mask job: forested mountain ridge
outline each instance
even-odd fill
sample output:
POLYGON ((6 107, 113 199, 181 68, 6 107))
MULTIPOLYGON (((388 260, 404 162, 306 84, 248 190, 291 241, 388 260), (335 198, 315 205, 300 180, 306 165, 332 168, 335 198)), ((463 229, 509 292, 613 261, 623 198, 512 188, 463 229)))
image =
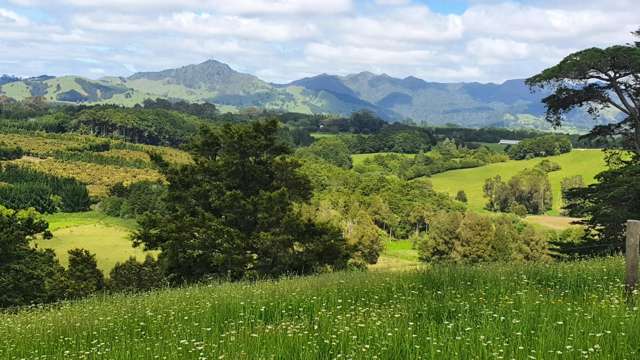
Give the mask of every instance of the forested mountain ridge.
MULTIPOLYGON (((127 77, 105 77, 99 80, 91 80, 74 76, 53 77, 47 76, 26 79, 4 76, 0 82, 0 95, 19 100, 33 96, 40 96, 49 101, 72 103, 109 103, 130 106, 141 103, 145 99, 161 98, 214 103, 224 111, 230 111, 251 107, 304 113, 348 115, 355 111, 366 109, 389 121, 409 119, 434 125, 456 124, 468 127, 485 127, 489 126, 513 128, 523 127, 541 129, 550 127, 544 120, 544 107, 540 100, 548 94, 544 92, 532 92, 522 79, 508 80, 501 84, 487 83, 448 83, 430 82, 411 76, 400 79, 385 74, 379 75, 367 72, 342 76, 324 74, 297 80, 287 84, 275 84, 264 81, 255 76, 235 71, 228 65, 215 60, 208 60, 200 64, 153 72, 140 72, 127 77)), ((582 111, 571 115, 566 130, 589 130, 594 124, 591 118, 582 111)), ((616 112, 602 114, 601 122, 606 122, 616 117, 616 112)))

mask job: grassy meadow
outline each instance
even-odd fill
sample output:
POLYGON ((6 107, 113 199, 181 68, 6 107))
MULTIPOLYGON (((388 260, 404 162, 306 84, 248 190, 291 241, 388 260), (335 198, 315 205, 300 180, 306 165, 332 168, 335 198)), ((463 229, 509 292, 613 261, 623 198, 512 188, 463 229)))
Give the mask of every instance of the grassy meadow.
POLYGON ((76 248, 83 248, 95 254, 98 266, 107 276, 116 262, 122 262, 133 256, 142 262, 147 254, 140 248, 133 248, 130 238, 131 231, 135 229, 136 223, 132 220, 125 220, 107 216, 99 212, 94 211, 83 213, 57 213, 46 217, 50 224, 50 229, 54 235, 53 239, 47 240, 38 239, 35 243, 38 247, 53 249, 65 267, 68 261, 68 250, 76 248))
MULTIPOLYGON (((491 164, 477 168, 454 170, 434 175, 430 178, 436 191, 446 192, 453 196, 460 190, 464 190, 467 195, 469 208, 474 211, 483 211, 486 200, 483 195, 483 186, 486 179, 499 175, 507 181, 524 168, 532 168, 544 158, 536 158, 528 160, 510 160, 506 162, 491 164)), ((553 208, 548 215, 558 215, 562 206, 560 183, 563 178, 581 174, 586 184, 593 183, 594 176, 605 169, 604 154, 601 150, 575 150, 569 153, 545 158, 557 163, 563 168, 559 171, 548 173, 553 191, 553 208)))
POLYGON ((132 295, 97 296, 83 300, 10 313, 0 313, 0 358, 13 359, 343 359, 556 359, 572 358, 638 359, 639 355, 640 320, 637 307, 626 305, 622 287, 623 262, 620 257, 599 260, 548 264, 458 266, 440 265, 409 271, 375 271, 325 274, 319 276, 252 283, 211 284, 132 295))

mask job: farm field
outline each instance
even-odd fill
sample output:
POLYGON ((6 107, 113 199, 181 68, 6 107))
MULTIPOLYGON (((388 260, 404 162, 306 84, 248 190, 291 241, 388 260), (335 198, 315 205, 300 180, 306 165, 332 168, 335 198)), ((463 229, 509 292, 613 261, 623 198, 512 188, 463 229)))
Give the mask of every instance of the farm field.
POLYGON ((512 160, 502 163, 497 163, 475 168, 454 170, 434 175, 430 178, 436 191, 448 192, 452 197, 460 190, 464 190, 468 198, 469 209, 476 211, 484 211, 486 200, 483 195, 483 186, 486 179, 499 175, 506 181, 523 169, 533 167, 543 159, 548 159, 557 163, 563 168, 559 171, 548 173, 553 191, 553 208, 548 215, 559 215, 562 204, 560 184, 563 178, 581 174, 586 184, 593 183, 594 176, 605 169, 604 156, 602 150, 575 150, 569 153, 556 156, 526 160, 512 160))
POLYGON ((37 246, 54 250, 65 267, 68 261, 68 250, 76 248, 83 248, 95 254, 98 266, 107 277, 116 262, 122 262, 133 256, 140 260, 144 260, 146 253, 140 248, 132 248, 130 234, 135 227, 135 221, 110 217, 95 211, 90 212, 68 214, 62 213, 46 216, 50 224, 50 229, 55 236, 50 240, 39 239, 35 242, 37 246))
POLYGON ((639 308, 626 305, 622 289, 623 260, 618 257, 569 263, 463 266, 441 265, 408 271, 349 272, 253 283, 213 284, 166 290, 136 295, 97 296, 83 300, 10 313, 0 313, 0 358, 131 359, 133 353, 137 359, 361 359, 550 359, 583 358, 632 359, 639 357, 636 339, 640 336, 639 308))

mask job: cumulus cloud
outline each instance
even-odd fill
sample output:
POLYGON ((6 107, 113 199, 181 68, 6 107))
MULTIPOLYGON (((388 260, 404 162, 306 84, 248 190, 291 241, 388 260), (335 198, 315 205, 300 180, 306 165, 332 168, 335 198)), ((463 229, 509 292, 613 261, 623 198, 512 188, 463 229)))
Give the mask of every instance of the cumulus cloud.
POLYGON ((0 50, 3 54, 0 72, 22 75, 54 74, 76 74, 94 77, 105 75, 127 75, 135 71, 156 70, 199 62, 211 58, 226 62, 236 69, 256 74, 269 81, 284 82, 323 72, 346 74, 350 72, 369 71, 397 76, 415 75, 433 81, 497 81, 528 76, 556 62, 569 53, 590 46, 607 46, 631 41, 630 32, 640 26, 634 7, 636 0, 540 0, 532 1, 470 0, 468 8, 463 13, 446 13, 435 11, 421 2, 407 0, 51 0, 10 0, 0 7, 0 50))

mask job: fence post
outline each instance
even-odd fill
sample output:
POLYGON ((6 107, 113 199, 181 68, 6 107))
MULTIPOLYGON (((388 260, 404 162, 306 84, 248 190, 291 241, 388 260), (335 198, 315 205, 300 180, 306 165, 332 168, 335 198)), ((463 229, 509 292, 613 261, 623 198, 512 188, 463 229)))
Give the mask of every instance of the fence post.
POLYGON ((638 272, 638 267, 640 244, 640 221, 636 220, 628 220, 626 230, 626 249, 625 254, 626 270, 625 283, 627 292, 631 293, 635 288, 637 282, 638 272))

